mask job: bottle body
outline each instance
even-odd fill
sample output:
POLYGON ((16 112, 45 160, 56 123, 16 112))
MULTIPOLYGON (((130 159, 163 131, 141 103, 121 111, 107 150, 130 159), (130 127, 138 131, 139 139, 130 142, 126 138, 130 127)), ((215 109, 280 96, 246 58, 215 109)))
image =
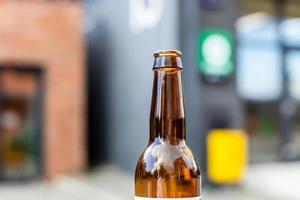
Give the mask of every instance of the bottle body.
POLYGON ((141 199, 154 198, 159 199, 172 198, 176 199, 180 198, 194 200, 199 200, 201 192, 200 170, 198 165, 186 143, 185 138, 185 118, 181 79, 181 73, 182 69, 181 65, 180 54, 176 51, 166 51, 156 55, 154 66, 154 79, 150 118, 150 136, 148 146, 142 154, 137 164, 135 176, 135 195, 137 200, 141 199))
POLYGON ((164 142, 157 138, 154 143, 150 144, 142 155, 138 162, 135 177, 135 197, 152 198, 195 198, 195 200, 200 200, 200 170, 194 158, 183 140, 178 145, 174 145, 164 142))

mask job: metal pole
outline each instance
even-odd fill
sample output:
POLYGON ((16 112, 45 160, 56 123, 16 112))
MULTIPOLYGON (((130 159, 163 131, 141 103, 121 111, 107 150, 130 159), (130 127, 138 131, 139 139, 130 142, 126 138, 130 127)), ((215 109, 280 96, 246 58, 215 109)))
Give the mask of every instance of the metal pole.
POLYGON ((283 82, 282 95, 280 101, 279 113, 280 117, 280 160, 291 160, 293 156, 291 145, 291 128, 293 116, 295 111, 295 107, 289 93, 289 79, 286 60, 287 54, 289 50, 284 43, 281 30, 280 25, 285 16, 284 7, 286 3, 286 0, 275 0, 276 28, 277 26, 278 43, 280 49, 281 61, 281 66, 282 78, 283 82))

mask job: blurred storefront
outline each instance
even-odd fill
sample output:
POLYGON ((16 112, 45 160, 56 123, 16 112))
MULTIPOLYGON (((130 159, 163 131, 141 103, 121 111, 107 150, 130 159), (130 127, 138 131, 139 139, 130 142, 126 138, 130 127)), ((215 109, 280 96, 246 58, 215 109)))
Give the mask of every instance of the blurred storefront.
POLYGON ((241 5, 242 16, 238 19, 236 25, 238 45, 237 81, 238 91, 245 104, 245 116, 246 128, 251 137, 251 161, 256 162, 267 161, 290 160, 299 159, 299 130, 297 126, 299 111, 298 113, 299 97, 299 81, 300 35, 300 13, 299 11, 300 5, 298 1, 267 0, 262 1, 242 0, 241 5))
POLYGON ((84 56, 84 43, 81 25, 82 13, 82 3, 75 1, 41 1, 35 0, 17 1, 11 0, 0 2, 0 109, 0 179, 7 180, 41 178, 53 178, 62 173, 77 173, 82 171, 86 166, 85 141, 85 79, 84 56))

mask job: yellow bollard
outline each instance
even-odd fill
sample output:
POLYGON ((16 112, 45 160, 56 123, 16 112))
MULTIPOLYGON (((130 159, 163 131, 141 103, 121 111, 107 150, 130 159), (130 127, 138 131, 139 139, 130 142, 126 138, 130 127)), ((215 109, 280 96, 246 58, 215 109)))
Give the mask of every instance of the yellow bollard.
POLYGON ((241 181, 245 173, 248 163, 248 142, 246 133, 242 130, 234 129, 217 129, 212 131, 208 134, 207 143, 208 174, 209 180, 217 184, 233 184, 237 183, 241 181))

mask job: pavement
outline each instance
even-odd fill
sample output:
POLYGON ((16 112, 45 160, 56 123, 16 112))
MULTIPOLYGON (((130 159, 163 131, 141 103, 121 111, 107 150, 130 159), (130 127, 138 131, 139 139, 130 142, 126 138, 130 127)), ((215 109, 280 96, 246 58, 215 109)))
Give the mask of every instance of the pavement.
MULTIPOLYGON (((114 166, 104 166, 84 176, 72 177, 61 177, 51 182, 36 182, 13 184, 0 184, 0 200, 132 200, 134 188, 132 175, 114 166)), ((247 176, 243 182, 239 185, 213 188, 205 186, 203 190, 202 199, 207 200, 300 200, 300 192, 299 188, 300 182, 300 162, 291 162, 289 163, 275 163, 251 165, 248 171, 247 176)))

